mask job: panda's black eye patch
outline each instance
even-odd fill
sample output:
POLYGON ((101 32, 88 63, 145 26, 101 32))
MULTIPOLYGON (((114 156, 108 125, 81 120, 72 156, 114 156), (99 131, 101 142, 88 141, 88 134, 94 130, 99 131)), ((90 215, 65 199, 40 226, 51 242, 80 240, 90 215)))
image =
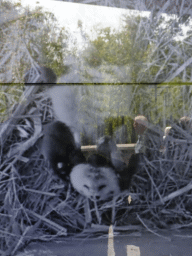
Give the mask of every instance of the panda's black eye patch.
POLYGON ((84 185, 85 188, 89 190, 89 187, 86 185, 84 185))
POLYGON ((106 185, 102 185, 98 187, 98 191, 101 191, 104 187, 105 189, 106 185))

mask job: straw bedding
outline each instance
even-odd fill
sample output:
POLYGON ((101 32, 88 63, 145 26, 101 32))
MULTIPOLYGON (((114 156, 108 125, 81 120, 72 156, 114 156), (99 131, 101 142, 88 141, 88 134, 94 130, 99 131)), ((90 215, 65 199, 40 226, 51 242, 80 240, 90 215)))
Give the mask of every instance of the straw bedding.
MULTIPOLYGON (((141 230, 141 226, 156 234, 160 228, 171 229, 178 229, 191 226, 192 212, 192 180, 190 143, 182 144, 179 149, 174 150, 171 157, 165 154, 149 161, 145 158, 138 171, 134 176, 129 191, 125 191, 112 201, 102 202, 92 202, 80 195, 66 182, 61 181, 53 172, 43 158, 40 151, 40 147, 42 132, 42 125, 54 120, 50 99, 36 86, 27 88, 10 119, 1 125, 1 143, 0 202, 0 254, 5 255, 15 255, 18 250, 34 239, 48 241, 59 236, 88 237, 100 237, 108 233, 108 227, 112 222, 118 231, 126 233, 141 230)), ((188 136, 184 132, 183 137, 188 136)), ((188 143, 191 139, 187 137, 188 143)))

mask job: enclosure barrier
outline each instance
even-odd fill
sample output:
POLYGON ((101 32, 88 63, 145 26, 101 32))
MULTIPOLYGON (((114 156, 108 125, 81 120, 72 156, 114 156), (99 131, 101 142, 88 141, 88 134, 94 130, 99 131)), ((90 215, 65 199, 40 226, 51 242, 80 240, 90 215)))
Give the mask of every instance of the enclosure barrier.
MULTIPOLYGON (((134 143, 130 144, 117 144, 117 147, 120 152, 121 150, 121 155, 123 159, 126 162, 124 163, 128 163, 130 156, 134 153, 135 145, 134 143)), ((96 145, 89 145, 85 146, 81 146, 81 149, 84 154, 86 158, 91 154, 96 151, 96 145)))

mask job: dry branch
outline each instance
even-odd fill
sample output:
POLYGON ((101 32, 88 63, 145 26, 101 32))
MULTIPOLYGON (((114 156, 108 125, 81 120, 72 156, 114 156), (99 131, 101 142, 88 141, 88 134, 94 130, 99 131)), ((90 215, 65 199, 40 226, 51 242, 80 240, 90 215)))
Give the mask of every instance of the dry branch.
POLYGON ((1 139, 2 137, 1 144, 3 144, 3 143, 11 133, 14 128, 14 126, 17 122, 17 118, 18 114, 19 116, 23 114, 26 108, 34 99, 34 94, 38 91, 39 87, 40 86, 29 86, 31 87, 27 87, 21 99, 19 104, 10 118, 10 119, 1 126, 0 135, 1 139))
POLYGON ((168 201, 173 199, 191 190, 192 188, 192 183, 191 181, 188 185, 176 191, 171 193, 168 195, 164 197, 160 200, 156 202, 154 202, 154 205, 163 204, 168 201))

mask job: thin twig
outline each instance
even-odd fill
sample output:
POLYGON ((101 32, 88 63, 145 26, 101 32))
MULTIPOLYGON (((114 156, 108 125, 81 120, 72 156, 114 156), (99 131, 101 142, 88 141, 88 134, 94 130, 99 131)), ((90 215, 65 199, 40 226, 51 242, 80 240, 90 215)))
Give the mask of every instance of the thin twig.
POLYGON ((147 230, 155 235, 163 238, 169 240, 167 241, 171 241, 171 238, 163 236, 155 232, 149 228, 147 226, 136 212, 137 217, 143 225, 147 230))

